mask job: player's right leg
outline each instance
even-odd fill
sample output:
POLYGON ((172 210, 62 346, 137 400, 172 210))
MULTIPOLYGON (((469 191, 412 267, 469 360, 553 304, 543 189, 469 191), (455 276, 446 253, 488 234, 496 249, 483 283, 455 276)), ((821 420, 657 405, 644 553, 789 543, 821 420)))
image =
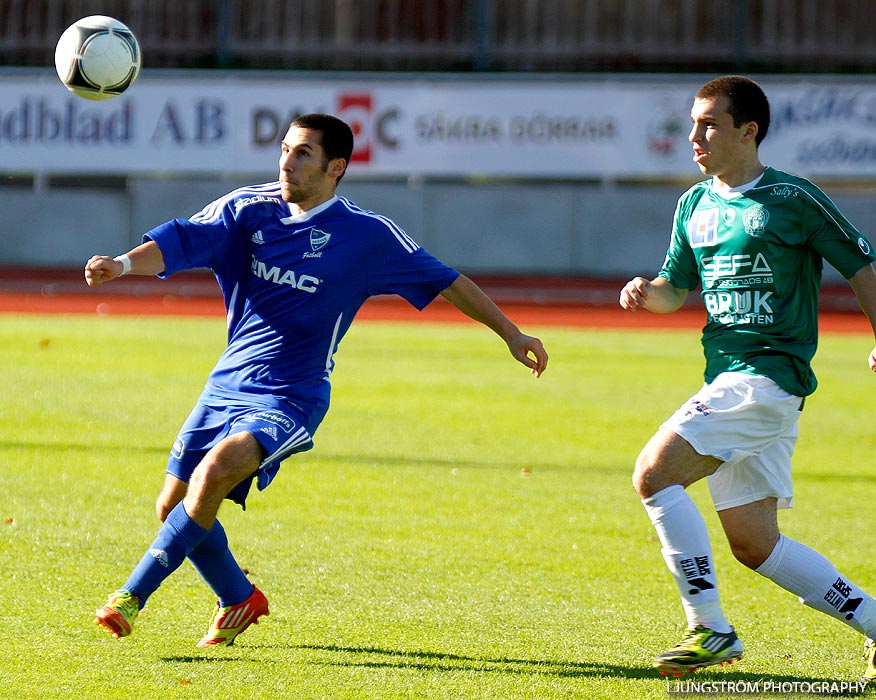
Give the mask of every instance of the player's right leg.
POLYGON ((677 584, 687 619, 687 630, 679 643, 656 657, 652 665, 662 674, 679 676, 699 668, 733 662, 742 656, 742 644, 727 620, 721 607, 710 541, 704 520, 690 497, 679 484, 663 489, 649 498, 643 499, 643 503, 661 542, 664 559, 677 584))
MULTIPOLYGON (((125 637, 131 633, 134 621, 141 609, 140 598, 129 591, 124 589, 113 592, 109 597, 106 604, 95 611, 95 624, 105 629, 115 638, 125 637)), ((186 493, 187 483, 169 474, 165 478, 162 490, 156 502, 156 510, 159 520, 163 523, 172 509, 180 502, 186 493)))
POLYGON ((131 633, 134 620, 138 615, 140 608, 140 602, 138 598, 125 590, 119 590, 110 595, 106 604, 95 612, 95 624, 107 630, 114 638, 119 639, 131 633))
POLYGON ((684 487, 713 472, 721 462, 715 458, 697 453, 689 443, 671 430, 663 427, 645 446, 637 461, 634 484, 662 545, 664 559, 678 586, 687 619, 687 630, 681 642, 655 659, 652 665, 664 675, 677 675, 703 667, 730 662, 742 656, 742 645, 724 615, 720 604, 710 541, 705 522, 684 487))

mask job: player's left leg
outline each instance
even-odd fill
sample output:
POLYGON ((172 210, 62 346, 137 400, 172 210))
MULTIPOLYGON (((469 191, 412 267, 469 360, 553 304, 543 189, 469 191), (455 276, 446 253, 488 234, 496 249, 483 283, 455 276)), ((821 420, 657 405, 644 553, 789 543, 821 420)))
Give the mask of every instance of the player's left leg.
MULTIPOLYGON (((210 584, 218 598, 205 636, 198 642, 197 647, 231 645, 239 634, 256 622, 260 616, 269 614, 268 601, 262 592, 248 581, 234 562, 221 526, 217 519, 207 538, 188 556, 196 568, 210 584), (236 567, 235 576, 222 575, 222 571, 229 572, 236 567)), ((260 489, 266 488, 276 474, 282 461, 291 455, 311 449, 313 442, 309 431, 303 427, 303 415, 284 405, 272 410, 256 409, 237 416, 233 423, 234 431, 244 431, 261 445, 262 459, 254 476, 260 489)), ((248 478, 226 495, 243 506, 250 487, 248 478)))
MULTIPOLYGON (((268 614, 268 602, 263 593, 252 584, 237 562, 229 547, 228 539, 223 526, 217 518, 205 537, 188 555, 188 559, 216 596, 217 600, 207 633, 197 646, 231 645, 238 634, 264 614, 268 614)), ((186 495, 189 484, 167 473, 164 486, 155 506, 160 519, 164 521, 169 513, 186 495)))
MULTIPOLYGON (((876 601, 839 571, 828 559, 816 551, 781 534, 777 523, 775 498, 768 498, 743 506, 722 510, 718 514, 734 556, 742 563, 796 596, 804 604, 843 622, 870 639, 876 636, 876 601)), ((876 677, 873 654, 864 653, 868 660, 867 674, 876 677)))
POLYGON ((805 545, 780 534, 775 523, 775 509, 774 498, 772 505, 763 501, 746 506, 720 511, 719 515, 733 552, 739 561, 798 597, 801 602, 847 624, 857 631, 871 637, 876 636, 876 601, 839 571, 826 557, 805 545), (772 506, 772 524, 767 512, 772 506), (752 515, 758 508, 762 511, 760 515, 752 515))

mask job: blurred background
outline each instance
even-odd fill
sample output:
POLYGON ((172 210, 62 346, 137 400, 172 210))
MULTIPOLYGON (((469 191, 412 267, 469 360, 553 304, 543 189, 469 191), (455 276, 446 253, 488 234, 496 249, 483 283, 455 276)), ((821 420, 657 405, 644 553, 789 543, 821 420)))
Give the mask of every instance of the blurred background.
POLYGON ((761 81, 772 101, 774 126, 763 147, 763 161, 815 179, 865 234, 876 240, 876 81, 876 14, 872 0, 279 0, 0 0, 0 208, 0 269, 77 270, 92 253, 118 254, 139 241, 142 232, 173 216, 186 217, 236 186, 276 179, 277 145, 290 118, 303 111, 332 111, 348 118, 360 138, 355 160, 339 191, 364 207, 392 217, 431 252, 473 275, 516 278, 616 280, 635 274, 653 275, 662 261, 677 196, 700 177, 686 140, 691 96, 703 82, 721 73, 745 73, 761 81), (53 53, 58 36, 71 22, 91 14, 110 15, 126 23, 140 40, 144 65, 139 80, 125 95, 105 103, 87 103, 65 91, 54 74, 53 53))

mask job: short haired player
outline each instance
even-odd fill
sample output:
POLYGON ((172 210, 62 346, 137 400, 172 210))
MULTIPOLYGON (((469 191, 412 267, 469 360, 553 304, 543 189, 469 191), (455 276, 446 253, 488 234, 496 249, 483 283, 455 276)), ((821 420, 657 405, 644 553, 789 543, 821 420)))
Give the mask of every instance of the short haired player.
MULTIPOLYGON (((690 291, 701 285, 707 316, 702 338, 706 360, 705 384, 661 426, 639 454, 632 482, 661 541, 664 558, 679 588, 689 628, 680 644, 655 658, 654 666, 666 675, 740 659, 743 646, 721 609, 713 557, 705 522, 684 488, 705 477, 733 554, 740 562, 799 597, 803 603, 842 621, 867 637, 876 637, 876 602, 818 552, 779 533, 776 509, 791 507, 791 460, 804 399, 817 387, 810 363, 816 349, 818 292, 823 258, 847 278, 872 326, 876 329, 876 274, 872 247, 820 189, 807 180, 760 164, 758 146, 767 133, 770 116, 768 100, 756 82, 742 76, 723 76, 704 84, 696 95, 691 112, 693 159, 708 179, 693 186, 678 200, 667 257, 656 279, 634 278, 620 292, 620 306, 667 314, 680 308, 690 291)), ((868 356, 869 369, 876 371, 875 349, 868 356)), ((867 674, 876 678, 871 650, 867 674)))
POLYGON ((215 272, 227 307, 228 342, 196 405, 180 431, 169 457, 165 481, 156 505, 163 526, 124 585, 96 613, 96 622, 116 637, 127 636, 140 609, 167 576, 188 558, 218 597, 207 633, 196 646, 231 645, 237 635, 268 612, 268 601, 236 564, 217 514, 224 498, 243 505, 253 480, 261 490, 273 480, 283 459, 313 447, 313 436, 327 410, 335 351, 363 302, 372 295, 395 293, 420 310, 440 294, 464 313, 495 331, 507 344, 513 356, 539 377, 549 360, 540 340, 522 333, 472 281, 430 255, 388 218, 362 209, 335 193, 353 152, 353 135, 348 124, 330 115, 310 114, 293 120, 281 144, 278 181, 238 189, 212 203, 188 220, 174 219, 144 234, 144 243, 120 257, 94 256, 85 264, 86 283, 95 286, 129 273, 165 277, 181 270, 205 267, 215 272))

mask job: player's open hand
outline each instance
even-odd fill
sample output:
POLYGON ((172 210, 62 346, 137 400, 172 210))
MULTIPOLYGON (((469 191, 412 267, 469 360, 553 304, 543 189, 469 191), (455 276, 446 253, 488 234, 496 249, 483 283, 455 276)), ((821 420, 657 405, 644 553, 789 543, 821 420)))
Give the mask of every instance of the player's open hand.
POLYGON ((519 333, 508 342, 508 346, 513 356, 520 362, 529 368, 532 374, 539 378, 546 368, 548 360, 548 355, 541 341, 537 338, 519 333))
POLYGON ((90 286, 98 286, 105 282, 112 280, 122 275, 124 267, 122 263, 108 256, 103 256, 95 255, 90 258, 86 264, 84 272, 86 283, 90 286))

